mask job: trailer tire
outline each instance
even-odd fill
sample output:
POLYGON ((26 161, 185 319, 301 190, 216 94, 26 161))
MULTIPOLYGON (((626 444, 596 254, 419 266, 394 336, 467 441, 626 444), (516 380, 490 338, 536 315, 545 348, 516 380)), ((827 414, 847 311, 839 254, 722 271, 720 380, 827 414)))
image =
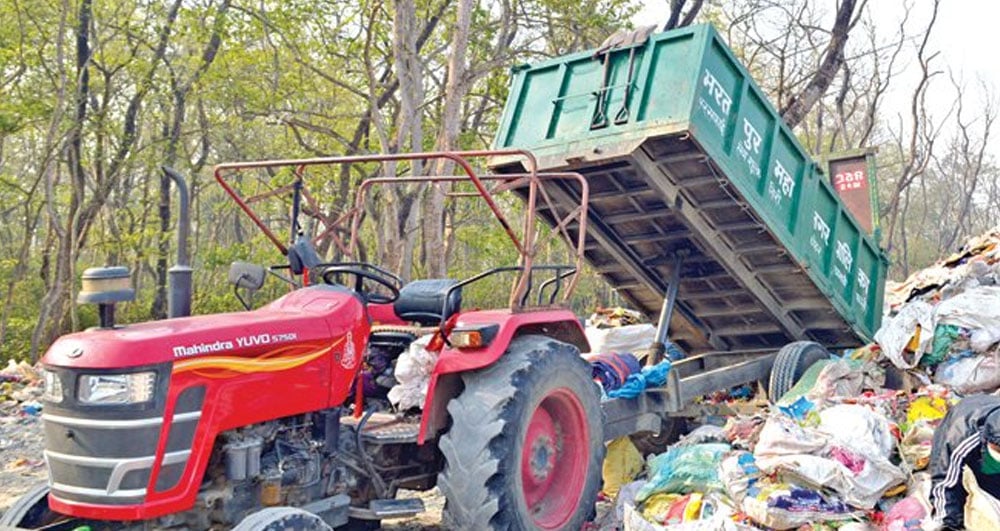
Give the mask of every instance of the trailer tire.
POLYGON ((292 507, 269 507, 247 515, 232 531, 332 531, 332 528, 317 515, 301 509, 292 507))
POLYGON ((812 365, 818 361, 829 358, 830 354, 825 348, 817 343, 808 341, 797 341, 786 345, 779 350, 771 370, 768 387, 768 391, 772 402, 776 402, 791 389, 812 365))
POLYGON ((687 422, 685 418, 681 417, 665 417, 661 419, 661 425, 660 432, 656 433, 647 431, 634 433, 629 436, 636 449, 645 457, 650 455, 663 453, 667 450, 669 446, 678 441, 687 431, 687 422))
POLYGON ((47 497, 50 491, 49 486, 44 482, 33 487, 14 502, 0 517, 0 526, 31 528, 40 527, 52 523, 58 518, 57 514, 48 508, 47 497))
POLYGON ((465 390, 447 405, 452 421, 450 429, 440 440, 439 447, 445 459, 445 465, 437 483, 446 498, 442 525, 448 529, 579 529, 593 514, 593 508, 601 483, 601 468, 605 450, 599 393, 588 366, 575 347, 546 337, 533 335, 516 338, 499 360, 487 368, 462 374, 465 390))

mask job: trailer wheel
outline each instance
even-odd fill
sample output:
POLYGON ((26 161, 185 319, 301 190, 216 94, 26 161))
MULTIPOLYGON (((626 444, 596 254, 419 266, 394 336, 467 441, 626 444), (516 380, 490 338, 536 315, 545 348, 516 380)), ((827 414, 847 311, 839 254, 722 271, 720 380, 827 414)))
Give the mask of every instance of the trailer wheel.
POLYGON ((59 518, 58 514, 49 509, 47 498, 50 490, 46 483, 37 485, 17 499, 0 517, 0 526, 31 528, 41 527, 52 523, 59 518))
POLYGON ((661 425, 660 432, 656 433, 647 431, 634 433, 629 436, 632 442, 643 457, 663 453, 674 443, 678 441, 687 431, 687 420, 681 417, 665 417, 661 419, 661 425))
POLYGON ((779 350, 771 370, 768 387, 768 391, 772 402, 776 402, 791 389, 812 365, 818 361, 829 358, 830 354, 825 348, 817 343, 808 341, 797 341, 786 345, 779 350))
POLYGON ((236 526, 232 531, 332 531, 332 528, 317 515, 301 509, 290 507, 272 507, 260 510, 249 515, 236 526))
POLYGON ((453 423, 439 443, 446 464, 437 482, 446 499, 443 515, 444 528, 452 529, 579 529, 591 515, 600 485, 601 466, 604 455, 602 415, 598 390, 591 377, 589 368, 575 347, 541 336, 522 336, 514 340, 502 358, 488 368, 463 374, 465 390, 447 406, 453 423))

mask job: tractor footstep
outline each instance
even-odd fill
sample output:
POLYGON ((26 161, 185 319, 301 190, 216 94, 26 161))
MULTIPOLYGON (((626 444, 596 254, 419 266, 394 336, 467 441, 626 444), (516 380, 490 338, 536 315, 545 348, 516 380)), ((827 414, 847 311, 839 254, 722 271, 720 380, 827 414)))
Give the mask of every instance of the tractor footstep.
POLYGON ((369 504, 370 511, 379 519, 408 517, 416 515, 425 511, 423 500, 415 498, 406 498, 404 499, 383 499, 371 500, 369 504))

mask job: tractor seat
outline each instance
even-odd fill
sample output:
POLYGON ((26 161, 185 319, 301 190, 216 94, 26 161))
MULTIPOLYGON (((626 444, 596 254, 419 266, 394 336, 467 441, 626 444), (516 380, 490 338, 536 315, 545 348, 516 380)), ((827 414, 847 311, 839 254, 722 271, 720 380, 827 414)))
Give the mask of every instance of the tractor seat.
POLYGON ((412 281, 401 288, 397 299, 394 303, 394 311, 400 319, 426 327, 437 326, 460 310, 462 297, 461 288, 457 288, 449 294, 448 291, 459 282, 452 279, 428 279, 412 281), (446 296, 448 300, 445 306, 446 296))

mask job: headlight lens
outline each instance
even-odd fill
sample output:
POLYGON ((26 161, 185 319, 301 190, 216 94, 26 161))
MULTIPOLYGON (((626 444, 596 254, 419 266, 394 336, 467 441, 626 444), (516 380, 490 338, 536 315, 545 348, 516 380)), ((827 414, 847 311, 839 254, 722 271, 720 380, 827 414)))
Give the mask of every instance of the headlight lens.
POLYGON ((57 403, 63 401, 63 390, 61 381, 57 374, 48 370, 42 369, 42 373, 44 380, 44 390, 43 399, 47 401, 57 403))
POLYGON ((140 372, 127 374, 107 374, 85 375, 80 377, 78 388, 78 398, 81 403, 101 405, 130 404, 144 403, 152 400, 155 386, 156 372, 140 372))

